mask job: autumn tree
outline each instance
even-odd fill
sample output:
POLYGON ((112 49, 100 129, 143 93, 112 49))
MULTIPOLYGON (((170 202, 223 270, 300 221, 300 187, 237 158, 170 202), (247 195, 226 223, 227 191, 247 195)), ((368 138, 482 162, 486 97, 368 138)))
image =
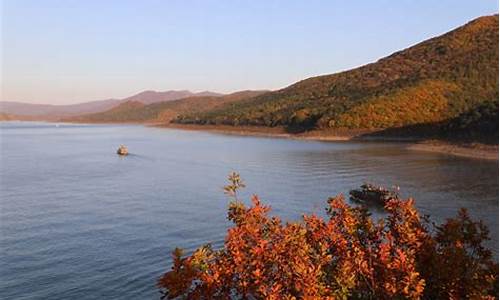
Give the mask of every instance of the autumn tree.
POLYGON ((235 225, 228 230, 223 249, 214 249, 209 245, 202 246, 191 255, 185 256, 179 248, 173 251, 173 267, 157 281, 165 298, 198 299, 444 299, 493 299, 498 296, 498 266, 492 259, 491 252, 481 244, 488 239, 488 230, 482 223, 472 221, 465 210, 461 210, 457 218, 447 220, 443 225, 433 225, 420 216, 412 200, 389 199, 384 206, 387 216, 383 219, 374 221, 365 207, 348 205, 341 194, 327 200, 327 219, 314 215, 304 215, 301 222, 283 222, 277 217, 269 216, 270 207, 263 205, 257 196, 253 196, 248 207, 237 196, 238 190, 245 186, 238 174, 232 173, 229 177, 230 184, 224 190, 232 199, 229 205, 228 218, 235 225))

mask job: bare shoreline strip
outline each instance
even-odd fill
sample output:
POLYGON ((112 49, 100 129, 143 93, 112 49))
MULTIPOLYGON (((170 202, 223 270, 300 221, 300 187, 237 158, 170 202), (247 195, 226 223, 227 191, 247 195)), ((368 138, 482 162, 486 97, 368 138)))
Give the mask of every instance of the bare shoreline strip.
POLYGON ((388 141, 409 142, 407 149, 415 151, 424 151, 478 159, 495 160, 499 159, 498 145, 472 144, 455 144, 443 141, 435 140, 419 141, 414 138, 382 137, 357 137, 358 134, 366 133, 367 131, 352 132, 346 131, 328 132, 330 131, 315 131, 295 134, 286 132, 283 128, 264 128, 247 126, 243 127, 238 127, 219 125, 198 125, 176 124, 150 124, 150 126, 187 130, 211 132, 230 135, 248 136, 281 138, 303 140, 326 141, 388 141))
POLYGON ((433 152, 453 155, 463 157, 482 159, 491 160, 498 160, 499 157, 498 146, 493 146, 481 144, 465 145, 460 145, 454 144, 438 141, 424 141, 426 142, 416 143, 407 147, 411 150, 433 152))

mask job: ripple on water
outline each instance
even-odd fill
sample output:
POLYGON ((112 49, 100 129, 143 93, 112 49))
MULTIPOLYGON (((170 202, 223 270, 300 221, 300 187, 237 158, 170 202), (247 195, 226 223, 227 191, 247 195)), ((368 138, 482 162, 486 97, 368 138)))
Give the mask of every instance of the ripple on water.
POLYGON ((212 243, 215 248, 222 247, 226 230, 230 225, 226 218, 228 199, 221 193, 228 171, 238 170, 248 185, 240 197, 246 200, 253 193, 259 194, 265 203, 271 205, 274 213, 286 220, 296 220, 304 213, 323 213, 327 198, 356 187, 366 181, 387 185, 399 185, 405 196, 413 196, 420 211, 439 221, 454 215, 459 207, 467 207, 475 218, 482 218, 492 231, 493 239, 488 245, 498 253, 498 162, 457 158, 438 154, 404 150, 404 144, 378 143, 325 143, 251 137, 239 137, 132 126, 72 125, 55 127, 51 124, 19 123, 12 125, 1 123, 2 157, 0 172, 1 195, 0 218, 0 299, 138 299, 157 298, 156 280, 171 264, 170 252, 176 247, 183 247, 188 254, 204 243, 212 243), (119 144, 126 144, 132 154, 125 158, 116 157, 115 150, 119 144))

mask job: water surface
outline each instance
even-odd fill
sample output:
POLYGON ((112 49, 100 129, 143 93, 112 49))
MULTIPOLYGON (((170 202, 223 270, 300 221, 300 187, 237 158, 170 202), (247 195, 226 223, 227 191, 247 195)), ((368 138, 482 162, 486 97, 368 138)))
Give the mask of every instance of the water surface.
POLYGON ((1 150, 0 171, 0 299, 157 299, 159 295, 154 282, 170 265, 170 253, 176 246, 192 250, 207 241, 221 247, 228 223, 226 219, 227 200, 222 191, 226 176, 232 170, 239 171, 248 185, 243 197, 256 193, 273 208, 274 213, 288 220, 298 219, 304 213, 322 213, 327 198, 341 192, 346 193, 366 181, 389 186, 399 185, 405 196, 413 196, 420 211, 438 221, 454 216, 458 208, 466 207, 475 218, 483 219, 491 229, 494 239, 488 245, 498 253, 498 162, 461 158, 439 154, 406 150, 404 144, 343 142, 335 143, 218 135, 208 133, 136 126, 92 125, 5 122, 0 125, 1 150), (125 158, 114 154, 119 144, 126 144, 132 154, 125 158))

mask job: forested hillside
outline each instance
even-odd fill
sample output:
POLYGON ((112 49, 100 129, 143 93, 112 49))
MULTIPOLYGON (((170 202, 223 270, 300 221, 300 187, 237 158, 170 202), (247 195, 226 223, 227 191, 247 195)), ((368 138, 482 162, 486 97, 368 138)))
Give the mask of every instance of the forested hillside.
POLYGON ((364 129, 382 129, 403 127, 419 124, 443 124, 471 111, 487 102, 498 102, 498 15, 477 18, 465 25, 443 35, 423 42, 393 54, 374 63, 340 73, 306 79, 281 90, 266 93, 246 101, 230 103, 209 111, 187 113, 175 118, 176 123, 272 126, 283 126, 292 131, 333 128, 364 129))
POLYGON ((189 97, 177 100, 153 103, 147 105, 137 101, 128 101, 117 106, 107 111, 99 113, 89 114, 71 118, 63 119, 63 121, 78 122, 98 122, 102 123, 127 122, 169 122, 180 114, 190 112, 200 112, 216 108, 224 104, 242 100, 246 98, 250 98, 258 95, 264 93, 264 91, 243 91, 223 96, 205 96, 189 97))

